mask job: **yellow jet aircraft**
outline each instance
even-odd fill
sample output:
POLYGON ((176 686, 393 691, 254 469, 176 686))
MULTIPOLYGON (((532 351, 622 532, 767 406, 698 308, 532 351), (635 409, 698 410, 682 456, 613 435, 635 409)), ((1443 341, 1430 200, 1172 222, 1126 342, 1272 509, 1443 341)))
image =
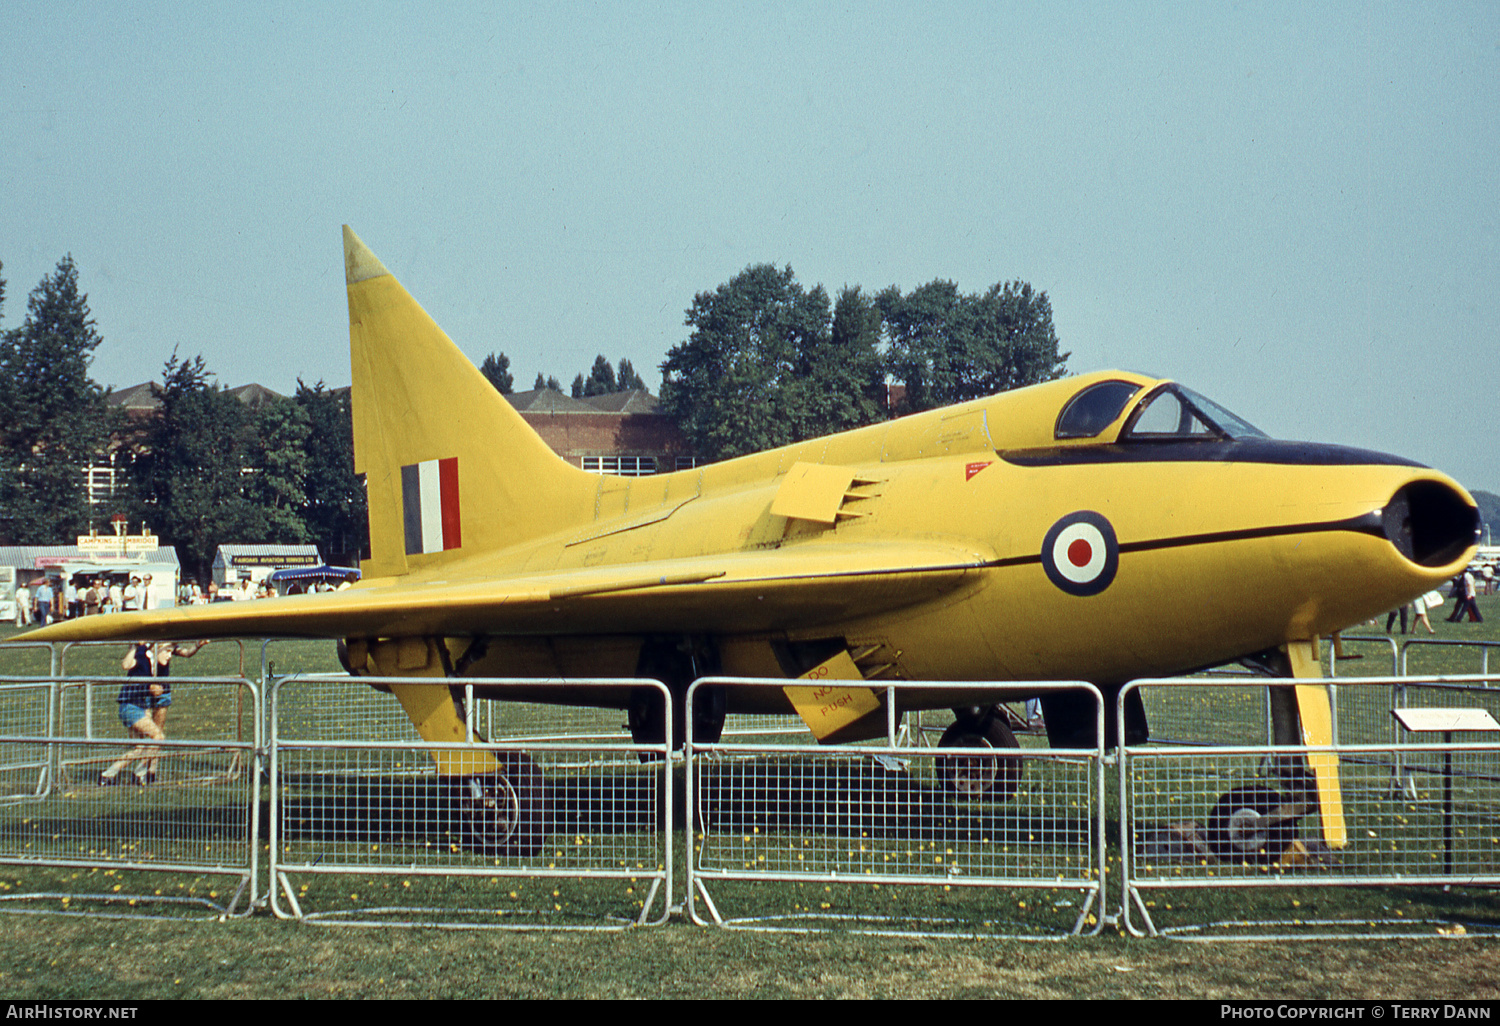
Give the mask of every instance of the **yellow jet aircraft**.
MULTIPOLYGON (((978 709, 969 690, 903 696, 904 709, 951 708, 959 715, 944 744, 1015 746, 995 703, 1027 697, 1026 681, 1088 679, 1112 699, 1124 682, 1252 658, 1284 676, 1317 676, 1316 639, 1398 606, 1459 573, 1473 555, 1479 521, 1473 499, 1449 477, 1394 456, 1334 446, 1273 440, 1206 398, 1170 381, 1115 370, 1081 375, 686 471, 633 479, 585 473, 557 457, 348 227, 344 227, 356 468, 368 485, 371 554, 359 585, 345 592, 81 618, 29 634, 40 641, 275 636, 339 638, 349 672, 370 677, 551 677, 505 697, 552 703, 625 706, 636 739, 661 741, 667 716, 648 692, 609 692, 566 681, 635 676, 666 682, 682 715, 687 684, 705 675, 853 680, 1003 680, 978 709)), ((798 712, 825 741, 868 735, 884 727, 883 689, 807 684, 784 689, 718 688, 692 711, 694 736, 717 738, 726 712, 798 712)), ((464 781, 481 812, 501 818, 496 795, 538 789, 529 759, 443 755, 438 772, 464 781)), ((462 740, 464 711, 446 687, 399 683, 390 687, 426 740, 462 740)), ((1307 685, 1277 690, 1277 740, 1293 743, 1326 740, 1327 694, 1307 685)), ((1270 802, 1260 792, 1222 815, 1249 852, 1314 801, 1270 802)), ((1054 746, 1094 744, 1094 705, 1054 694, 1042 698, 1054 746)), ((1313 763, 1310 791, 1323 806, 1324 837, 1341 844, 1336 767, 1313 763)), ((1140 701, 1126 711, 1129 741, 1147 736, 1140 701)), ((1117 741, 1110 707, 1106 743, 1117 741)))

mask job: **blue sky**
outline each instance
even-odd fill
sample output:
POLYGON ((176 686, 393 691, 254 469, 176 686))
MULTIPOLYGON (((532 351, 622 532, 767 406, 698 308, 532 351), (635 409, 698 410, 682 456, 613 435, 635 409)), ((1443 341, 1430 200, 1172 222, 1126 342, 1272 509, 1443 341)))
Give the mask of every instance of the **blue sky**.
POLYGON ((693 297, 757 261, 791 265, 804 285, 909 288, 942 277, 970 292, 1018 278, 1048 292, 1071 370, 1123 367, 1179 378, 1276 436, 1338 442, 1398 453, 1449 471, 1470 487, 1500 491, 1494 424, 1500 367, 1500 3, 1004 4, 106 4, 10 1, 0 42, 0 255, 8 288, 2 327, 21 322, 26 295, 66 252, 75 258, 102 336, 95 377, 119 387, 157 376, 170 353, 201 354, 223 383, 349 382, 339 225, 348 222, 475 361, 505 351, 522 388, 540 371, 568 382, 599 354, 630 358, 652 388, 693 297))

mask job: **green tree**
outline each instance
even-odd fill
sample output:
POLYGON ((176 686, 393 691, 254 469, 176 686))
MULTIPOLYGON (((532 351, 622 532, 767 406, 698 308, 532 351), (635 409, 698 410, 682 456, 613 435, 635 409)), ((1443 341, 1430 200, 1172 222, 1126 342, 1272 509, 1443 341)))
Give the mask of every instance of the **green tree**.
POLYGON ((804 392, 798 405, 801 415, 797 433, 800 438, 817 437, 873 423, 886 417, 886 371, 880 351, 881 319, 874 302, 856 286, 846 287, 839 292, 828 333, 814 336, 799 355, 795 372, 804 392))
POLYGON ((483 360, 480 370, 484 375, 502 395, 513 394, 514 378, 510 371, 510 358, 503 353, 492 353, 483 360))
POLYGON ((174 353, 164 367, 163 384, 152 389, 162 406, 141 437, 127 469, 133 496, 132 518, 148 522, 166 544, 174 545, 188 575, 206 581, 218 543, 261 541, 266 520, 244 496, 244 471, 247 466, 247 412, 239 401, 213 383, 201 357, 180 361, 174 353))
POLYGON ((619 363, 616 378, 616 391, 646 390, 646 385, 644 381, 634 369, 629 358, 622 358, 619 363))
POLYGON ((838 421, 842 401, 827 392, 848 387, 842 376, 830 373, 836 361, 828 296, 821 285, 807 291, 796 281, 793 269, 754 264, 712 292, 698 293, 684 321, 693 330, 688 340, 672 349, 663 365, 662 409, 674 419, 697 452, 710 459, 721 459, 782 445, 819 434, 830 418, 838 421))
POLYGON ((303 406, 293 399, 283 399, 267 403, 248 417, 247 455, 250 473, 244 476, 244 496, 257 521, 246 524, 253 536, 242 539, 247 542, 288 543, 305 543, 311 540, 312 532, 304 518, 306 502, 305 482, 309 466, 307 447, 311 430, 309 417, 303 406))
POLYGON ((89 375, 93 354, 101 341, 84 294, 79 291, 77 268, 69 255, 29 295, 27 316, 22 325, 0 336, 0 484, 0 511, 15 542, 59 544, 85 532, 91 519, 82 469, 106 447, 110 424, 102 389, 89 375))
POLYGON ((891 376, 907 388, 902 413, 943 406, 1053 379, 1062 375, 1068 354, 1059 352, 1048 296, 1019 281, 997 284, 981 295, 962 295, 952 281, 935 280, 904 295, 893 285, 875 297, 890 345, 886 363, 891 376))
POLYGON ((601 353, 596 358, 588 378, 583 384, 583 396, 590 396, 611 394, 622 390, 618 388, 614 368, 601 353))
POLYGON ((545 377, 539 372, 533 386, 533 390, 540 390, 544 389, 561 392, 563 388, 557 378, 551 376, 545 377))
POLYGON ((576 376, 571 385, 571 396, 578 399, 646 388, 645 383, 636 372, 628 359, 621 359, 618 372, 601 353, 596 359, 587 377, 581 373, 576 376))
POLYGON ((368 522, 365 487, 354 471, 352 413, 348 390, 329 391, 321 382, 309 388, 299 380, 295 400, 307 416, 310 429, 306 445, 305 503, 303 517, 312 539, 326 559, 353 566, 368 545, 368 522))

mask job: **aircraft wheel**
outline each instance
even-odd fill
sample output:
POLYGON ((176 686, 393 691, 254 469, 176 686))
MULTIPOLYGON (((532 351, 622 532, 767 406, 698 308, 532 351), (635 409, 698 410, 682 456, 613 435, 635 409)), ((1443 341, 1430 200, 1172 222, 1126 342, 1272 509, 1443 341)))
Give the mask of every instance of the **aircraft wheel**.
POLYGON ((543 814, 543 776, 533 759, 523 753, 498 753, 502 768, 494 772, 467 776, 457 786, 458 806, 462 816, 468 848, 481 854, 532 856, 540 852, 544 837, 543 814))
MULTIPOLYGON (((1024 770, 1023 760, 1019 757, 996 755, 982 756, 938 756, 935 761, 936 771, 945 791, 958 797, 969 798, 987 797, 992 800, 1006 801, 1013 797, 1018 789, 1024 770)), ((1019 744, 1009 727, 998 715, 984 725, 958 720, 945 731, 939 741, 939 748, 961 747, 966 748, 1019 749, 1019 744)))
POLYGON ((1281 812, 1289 803, 1288 797, 1281 792, 1265 786, 1253 785, 1233 789, 1221 796, 1210 812, 1206 824, 1205 839, 1211 851, 1222 861, 1268 865, 1278 862, 1295 841, 1297 832, 1297 819, 1281 812))

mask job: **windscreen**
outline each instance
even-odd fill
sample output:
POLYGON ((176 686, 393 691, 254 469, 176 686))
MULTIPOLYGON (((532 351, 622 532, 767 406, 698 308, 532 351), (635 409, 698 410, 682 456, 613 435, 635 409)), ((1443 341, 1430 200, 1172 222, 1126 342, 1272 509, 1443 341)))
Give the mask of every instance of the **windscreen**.
POLYGON ((1175 384, 1168 384, 1147 399, 1123 434, 1122 439, 1145 441, 1266 438, 1264 433, 1229 411, 1191 390, 1175 384))

